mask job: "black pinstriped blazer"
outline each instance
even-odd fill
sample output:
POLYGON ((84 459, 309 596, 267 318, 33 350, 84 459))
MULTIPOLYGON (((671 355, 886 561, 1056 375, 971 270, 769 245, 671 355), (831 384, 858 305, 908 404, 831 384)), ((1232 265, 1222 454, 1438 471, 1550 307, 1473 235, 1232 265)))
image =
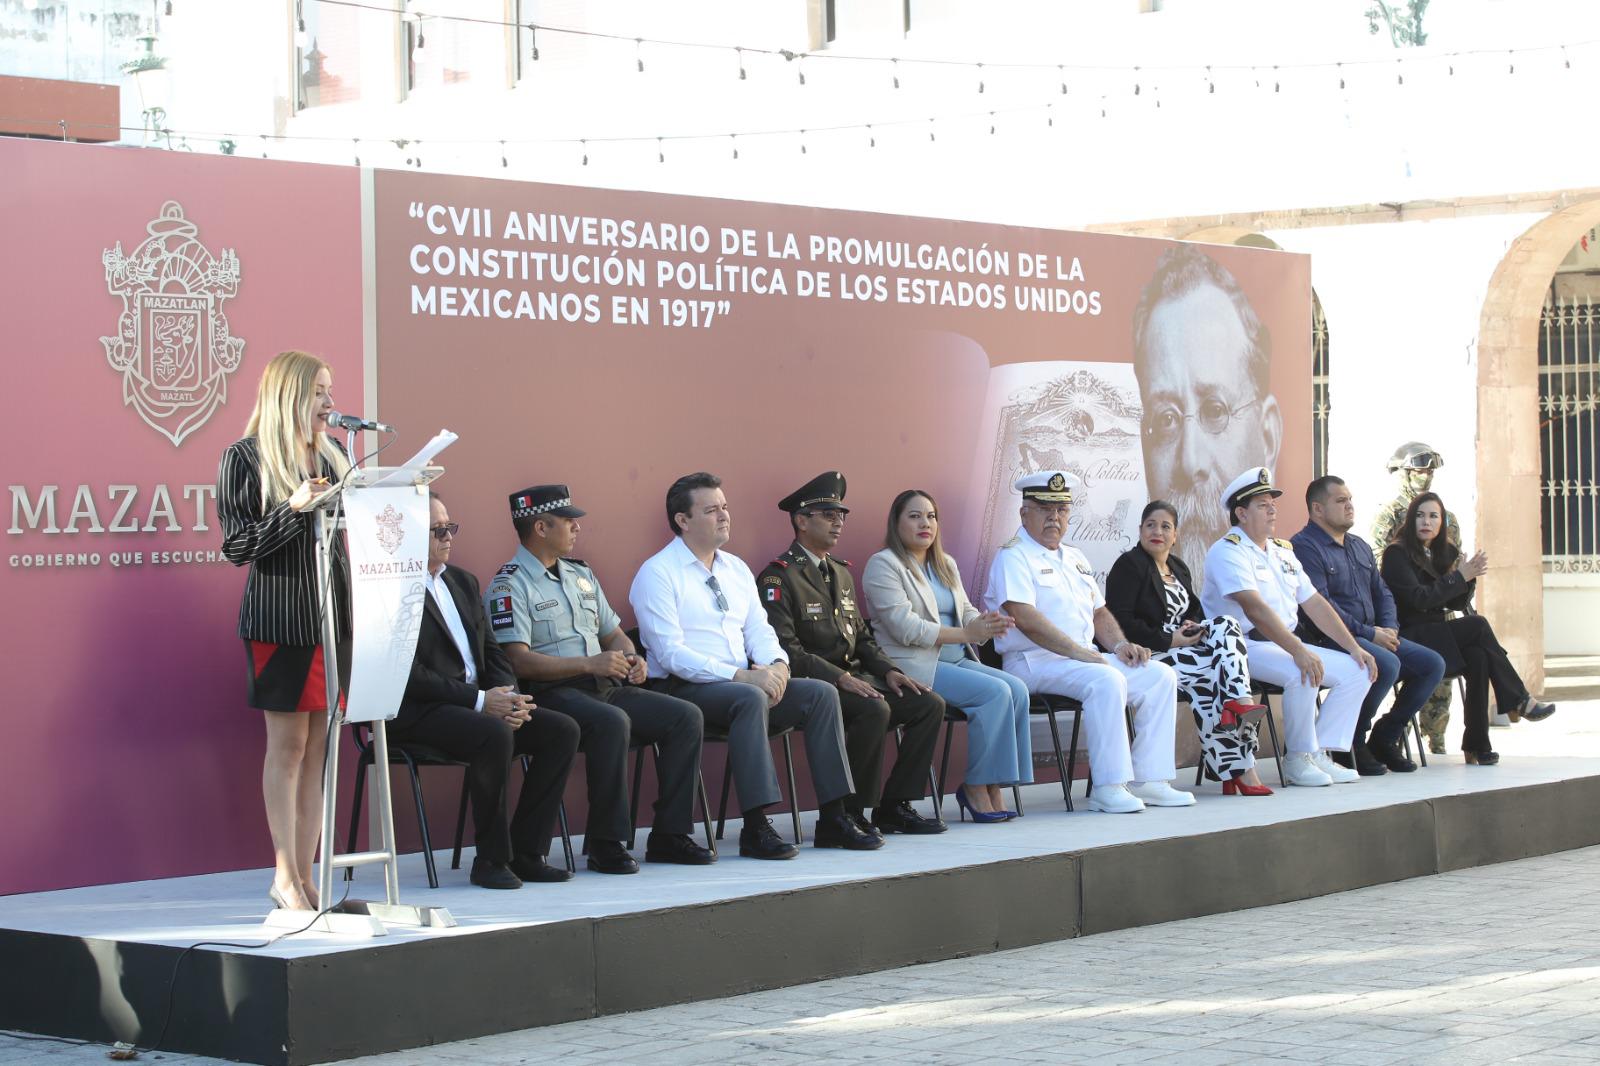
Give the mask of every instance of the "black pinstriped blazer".
MULTIPOLYGON (((258 442, 248 436, 230 445, 221 458, 217 488, 217 509, 223 533, 223 555, 237 566, 250 566, 240 608, 238 631, 240 637, 273 643, 308 646, 322 643, 322 619, 317 592, 315 539, 311 512, 294 512, 284 502, 265 512, 262 505, 258 442)), ((350 632, 347 556, 342 535, 335 542, 334 593, 339 633, 350 632)), ((323 462, 322 475, 333 479, 335 473, 323 462)))

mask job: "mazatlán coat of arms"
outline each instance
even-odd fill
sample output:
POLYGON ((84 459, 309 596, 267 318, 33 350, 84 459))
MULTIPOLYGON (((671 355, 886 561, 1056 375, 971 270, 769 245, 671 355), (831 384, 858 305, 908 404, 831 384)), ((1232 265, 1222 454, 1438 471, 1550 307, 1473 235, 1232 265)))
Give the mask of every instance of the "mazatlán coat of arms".
POLYGON ((226 400, 226 379, 239 366, 245 341, 231 336, 221 303, 236 293, 240 272, 238 256, 230 249, 215 257, 196 239, 197 227, 186 219, 179 203, 168 201, 147 228, 148 237, 129 255, 124 255, 120 241, 101 256, 110 293, 124 299, 116 337, 101 337, 110 366, 124 375, 124 403, 134 407, 146 423, 178 445, 226 400))
POLYGON ((386 505, 384 509, 375 519, 378 527, 377 538, 380 546, 391 555, 395 553, 404 538, 403 517, 392 505, 386 505))

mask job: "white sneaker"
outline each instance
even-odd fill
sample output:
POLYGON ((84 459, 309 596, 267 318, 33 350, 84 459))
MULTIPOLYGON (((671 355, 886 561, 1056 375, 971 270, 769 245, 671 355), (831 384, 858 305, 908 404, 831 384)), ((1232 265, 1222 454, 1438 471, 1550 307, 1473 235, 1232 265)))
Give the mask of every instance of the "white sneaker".
POLYGON ((1331 786, 1332 778, 1320 769, 1312 754, 1300 752, 1290 752, 1283 758, 1283 768, 1286 781, 1290 786, 1311 787, 1331 786))
POLYGON ((1194 805, 1196 801, 1193 794, 1173 788, 1168 781, 1153 781, 1151 782, 1133 782, 1127 787, 1130 793, 1148 806, 1169 807, 1181 807, 1194 805))
POLYGON ((1088 810, 1112 813, 1138 813, 1145 809, 1145 804, 1122 784, 1094 786, 1088 800, 1088 810))
POLYGON ((1312 755, 1313 763, 1334 783, 1352 783, 1360 780, 1360 774, 1355 770, 1344 767, 1332 761, 1326 751, 1318 751, 1312 755))

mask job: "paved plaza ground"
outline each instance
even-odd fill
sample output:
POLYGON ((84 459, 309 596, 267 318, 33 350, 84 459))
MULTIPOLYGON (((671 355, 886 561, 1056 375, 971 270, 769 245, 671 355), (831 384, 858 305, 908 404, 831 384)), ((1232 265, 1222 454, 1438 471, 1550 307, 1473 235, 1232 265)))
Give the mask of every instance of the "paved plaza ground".
MULTIPOLYGON (((713 1001, 578 1022, 351 1061, 389 1066, 418 1063, 799 1063, 811 1061, 937 1063, 1053 1062, 1167 1062, 1189 1066, 1251 1062, 1417 1063, 1600 1062, 1600 848, 1589 848, 1285 904, 713 1001)), ((1550 722, 1494 731, 1494 742, 1508 760, 1550 754, 1600 756, 1600 707, 1593 661, 1554 669, 1546 692, 1563 706, 1550 722)), ((0 1037, 0 1065, 105 1062, 106 1048, 0 1037)), ((219 1060, 146 1052, 140 1061, 199 1065, 219 1060)), ((1550 818, 1595 818, 1599 811, 1550 810, 1550 818)))

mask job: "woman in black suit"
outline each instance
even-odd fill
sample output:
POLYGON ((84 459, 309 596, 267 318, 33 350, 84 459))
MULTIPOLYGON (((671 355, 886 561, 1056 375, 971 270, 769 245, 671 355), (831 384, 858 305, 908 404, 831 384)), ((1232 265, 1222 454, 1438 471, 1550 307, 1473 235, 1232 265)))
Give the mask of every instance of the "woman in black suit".
POLYGON ((1530 695, 1486 618, 1476 613, 1450 618, 1450 611, 1470 611, 1476 579, 1487 570, 1486 554, 1481 550, 1464 560, 1460 549, 1442 534, 1449 518, 1438 494, 1426 491, 1413 499, 1383 556, 1382 574, 1395 599, 1401 636, 1431 648, 1445 658, 1447 674, 1465 676, 1463 752, 1468 765, 1495 765, 1499 754, 1491 750, 1488 726, 1488 693, 1492 686, 1497 704, 1511 719, 1543 720, 1555 711, 1554 704, 1540 703, 1530 695))
MULTIPOLYGON (((321 829, 322 771, 327 739, 328 710, 322 643, 322 604, 319 600, 311 503, 317 493, 349 471, 347 456, 326 432, 331 405, 331 371, 320 358, 290 350, 275 357, 264 370, 244 437, 226 449, 219 468, 217 497, 225 557, 236 565, 249 567, 238 623, 248 662, 248 703, 264 712, 267 737, 262 786, 276 869, 269 896, 281 908, 316 909, 318 904, 311 871, 321 829)), ((343 540, 336 543, 332 604, 341 637, 350 631, 343 540)))
POLYGON ((1251 701, 1247 654, 1239 624, 1230 617, 1205 618, 1187 566, 1173 551, 1177 542, 1176 511, 1172 504, 1156 499, 1142 511, 1139 543, 1117 558, 1107 577, 1106 604, 1129 640, 1152 649, 1153 657, 1171 666, 1195 716, 1207 772, 1223 782, 1224 795, 1269 796, 1272 790, 1260 782, 1255 770, 1256 728, 1266 708, 1251 701))

